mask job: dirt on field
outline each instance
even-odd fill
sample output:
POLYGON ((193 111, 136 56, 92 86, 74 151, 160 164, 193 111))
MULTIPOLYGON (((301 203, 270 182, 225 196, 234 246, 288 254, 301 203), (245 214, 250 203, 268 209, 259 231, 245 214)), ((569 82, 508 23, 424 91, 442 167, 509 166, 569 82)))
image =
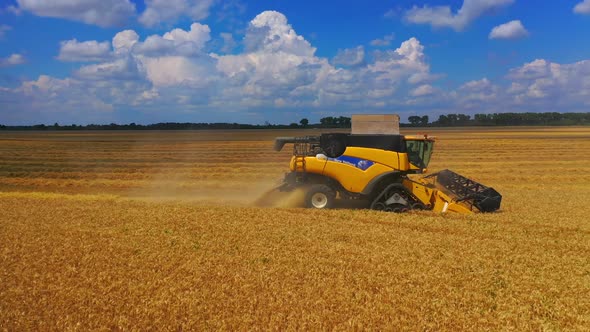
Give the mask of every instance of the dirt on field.
POLYGON ((0 330, 88 330, 92 329, 233 330, 270 329, 523 330, 586 330, 590 324, 590 225, 588 201, 590 190, 590 127, 529 127, 525 128, 479 128, 406 130, 406 135, 427 131, 438 138, 429 170, 433 172, 448 168, 496 189, 504 196, 499 213, 474 215, 438 214, 425 211, 397 214, 357 209, 314 211, 298 208, 301 197, 294 195, 277 207, 259 208, 252 204, 288 171, 290 148, 278 153, 271 150, 274 136, 311 135, 310 131, 73 132, 0 132, 0 330))

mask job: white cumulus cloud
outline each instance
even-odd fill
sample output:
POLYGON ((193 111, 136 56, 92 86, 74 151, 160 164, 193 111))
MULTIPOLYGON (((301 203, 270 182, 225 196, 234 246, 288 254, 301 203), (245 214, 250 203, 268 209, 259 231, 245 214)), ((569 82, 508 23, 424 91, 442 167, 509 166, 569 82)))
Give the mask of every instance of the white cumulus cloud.
POLYGON ((138 63, 131 58, 127 57, 114 60, 115 61, 84 66, 78 69, 74 74, 76 77, 88 80, 135 80, 140 78, 138 63))
POLYGON ((508 86, 503 86, 486 78, 465 83, 458 89, 449 93, 451 105, 466 112, 474 113, 500 112, 506 110, 517 112, 586 112, 590 104, 590 60, 586 60, 568 64, 561 64, 542 59, 538 59, 510 70, 506 76, 509 81, 508 86))
POLYGON ((429 65, 425 62, 424 47, 417 38, 412 37, 408 40, 403 42, 400 47, 393 51, 388 51, 380 53, 376 53, 376 59, 374 63, 368 65, 368 70, 374 74, 378 81, 384 83, 388 82, 393 83, 398 83, 402 77, 407 77, 408 82, 414 84, 419 83, 428 76, 429 70, 429 65), (415 77, 420 77, 420 80, 415 79, 415 77))
POLYGON ((245 50, 242 54, 218 56, 216 68, 223 76, 223 87, 222 94, 218 97, 236 102, 244 106, 265 103, 272 96, 282 96, 284 100, 289 100, 290 105, 296 102, 304 102, 313 97, 307 93, 311 90, 311 85, 318 80, 320 73, 330 67, 327 60, 315 56, 315 48, 292 28, 283 14, 273 11, 267 11, 258 15, 251 21, 244 38, 245 50), (300 96, 298 100, 294 95, 300 96))
POLYGON ((333 59, 333 63, 335 64, 347 66, 354 66, 358 65, 363 64, 365 56, 365 51, 363 46, 359 46, 351 49, 338 50, 337 54, 333 59))
POLYGON ((375 46, 389 46, 394 39, 395 38, 395 34, 393 33, 386 35, 382 38, 375 39, 370 42, 370 45, 375 46))
POLYGON ((116 34, 113 38, 112 43, 114 50, 116 54, 127 54, 131 51, 133 47, 139 40, 139 35, 135 31, 131 30, 125 30, 116 34))
POLYGON ((213 5, 215 1, 213 0, 146 0, 146 10, 140 15, 139 20, 143 25, 150 27, 156 26, 163 23, 171 23, 184 16, 196 21, 204 19, 208 17, 210 13, 210 9, 213 5))
MULTIPOLYGON (((219 55, 205 51, 211 33, 208 26, 194 23, 189 30, 173 29, 161 35, 152 35, 142 40, 136 31, 130 30, 119 31, 112 39, 112 49, 107 42, 89 41, 85 42, 71 41, 64 42, 63 59, 89 59, 106 55, 99 63, 81 66, 66 80, 43 78, 44 85, 57 87, 46 89, 45 102, 52 105, 69 98, 80 99, 75 93, 87 88, 87 93, 94 95, 93 103, 98 106, 112 105, 113 107, 134 108, 153 107, 154 112, 162 109, 173 110, 203 109, 223 111, 266 109, 318 109, 336 106, 351 109, 394 107, 407 104, 410 98, 428 95, 430 99, 440 92, 428 85, 434 78, 427 63, 423 45, 415 38, 410 38, 394 50, 380 51, 370 58, 366 57, 363 45, 343 51, 332 61, 345 66, 340 68, 334 66, 329 59, 317 56, 315 47, 295 31, 282 13, 267 10, 255 17, 246 30, 240 53, 219 55), (75 88, 64 89, 66 83, 75 88)), ((37 87, 40 83, 27 83, 37 87)))
POLYGON ((310 43, 301 36, 297 34, 288 22, 286 17, 281 13, 274 11, 265 11, 254 18, 250 23, 245 38, 245 45, 248 51, 283 52, 304 56, 313 56, 316 50, 310 43))
POLYGON ((529 35, 528 31, 525 28, 522 24, 520 20, 514 20, 507 23, 503 24, 497 26, 492 29, 489 35, 489 39, 517 39, 525 37, 529 35))
POLYGON ((60 79, 41 74, 38 79, 24 82, 18 88, 0 90, 0 101, 7 97, 12 99, 12 103, 4 105, 2 117, 13 123, 29 124, 36 123, 53 123, 57 121, 61 123, 77 123, 81 124, 96 123, 105 123, 113 120, 112 115, 115 110, 113 103, 121 101, 109 92, 115 90, 128 95, 132 92, 123 85, 115 87, 111 86, 100 86, 92 82, 86 82, 70 78, 60 79))
MULTIPOLYGON (((63 46, 70 45, 75 52, 64 53, 63 58, 86 59, 103 56, 103 62, 96 64, 84 66, 74 72, 74 77, 81 80, 104 81, 123 81, 146 82, 156 87, 178 86, 189 87, 199 87, 206 86, 219 75, 215 72, 215 60, 203 50, 206 44, 210 39, 210 27, 194 22, 188 31, 176 28, 161 35, 150 35, 142 42, 139 35, 133 30, 125 30, 118 33, 113 37, 111 51, 109 42, 102 42, 90 41, 82 43, 75 41, 70 41, 63 46), (89 48, 95 49, 96 52, 88 52, 89 48)), ((135 100, 147 100, 144 95, 135 100)), ((152 91, 149 96, 157 96, 152 91)))
POLYGON ((53 0, 49 1, 45 0, 17 0, 20 9, 30 12, 38 16, 61 18, 72 20, 103 27, 118 26, 123 25, 131 16, 135 14, 135 5, 128 0, 53 0))
POLYGON ((464 0, 460 9, 455 13, 453 13, 450 6, 433 6, 425 5, 422 7, 415 6, 405 13, 405 19, 409 22, 416 24, 429 24, 433 27, 437 28, 444 27, 448 27, 458 31, 462 30, 477 18, 486 13, 499 8, 512 4, 515 0, 464 0))
POLYGON ((433 94, 436 90, 432 86, 428 84, 423 84, 425 85, 422 85, 413 90, 412 89, 411 95, 417 97, 425 96, 433 94))
POLYGON ((543 105, 548 106, 559 105, 566 107, 586 105, 590 105, 590 59, 569 64, 561 64, 555 63, 542 59, 538 59, 519 67, 515 68, 510 71, 507 77, 513 81, 510 91, 515 99, 521 102, 527 100, 532 102, 541 101, 543 105))
POLYGON ((574 13, 581 14, 589 14, 590 16, 590 0, 585 0, 575 5, 574 10, 573 8, 574 13))
MULTIPOLYGON (((415 37, 402 41, 396 49, 376 50, 369 55, 362 45, 341 51, 338 59, 329 59, 316 54, 316 48, 295 30, 284 15, 278 12, 266 11, 252 19, 236 52, 217 54, 207 51, 212 32, 208 26, 196 23, 188 29, 171 29, 167 32, 146 37, 132 30, 124 30, 114 35, 111 45, 103 41, 87 42, 69 41, 73 47, 68 56, 86 59, 108 55, 97 63, 80 65, 69 78, 60 79, 42 75, 36 80, 23 82, 18 88, 0 87, 0 102, 10 109, 0 114, 0 120, 5 123, 8 114, 28 114, 28 119, 47 119, 51 123, 58 121, 118 121, 114 115, 149 113, 151 119, 171 121, 225 121, 230 118, 236 121, 255 121, 247 117, 254 113, 260 122, 279 118, 288 119, 299 112, 313 112, 309 116, 345 115, 361 110, 380 112, 394 109, 401 114, 429 110, 441 113, 481 113, 508 110, 517 112, 536 111, 586 111, 590 105, 590 60, 568 63, 557 63, 542 59, 525 63, 510 70, 503 79, 482 78, 460 83, 455 87, 435 82, 443 75, 432 73, 425 46, 415 37), (83 53, 82 47, 101 51, 83 53)), ((3 59, 2 63, 22 63, 24 58, 15 55, 3 59)))
POLYGON ((26 60, 24 56, 20 54, 11 54, 11 55, 5 58, 0 58, 0 67, 6 67, 18 65, 22 64, 26 62, 26 60))
POLYGON ((212 62, 209 58, 193 59, 180 56, 163 56, 150 58, 151 57, 142 58, 141 61, 145 67, 146 73, 146 77, 155 87, 177 87, 182 86, 196 88, 202 88, 206 87, 216 79, 216 75, 212 62))
MULTIPOLYGON (((284 119, 291 122, 293 115, 305 111, 306 116, 346 115, 359 111, 384 112, 393 109, 402 114, 415 114, 416 110, 473 114, 504 111, 586 111, 590 105, 590 60, 562 64, 540 59, 512 68, 502 80, 485 78, 464 82, 457 88, 444 88, 435 82, 441 75, 432 73, 424 45, 415 37, 402 41, 396 49, 376 50, 367 55, 363 45, 340 51, 339 59, 330 59, 316 55, 316 48, 294 29, 283 14, 271 10, 257 15, 247 27, 236 53, 215 54, 207 51, 212 33, 207 25, 195 23, 188 29, 171 29, 164 33, 145 37, 132 30, 121 31, 113 36, 111 45, 103 41, 64 41, 60 56, 64 59, 92 59, 97 63, 80 65, 69 77, 63 79, 42 75, 37 80, 23 81, 19 87, 0 87, 0 122, 7 123, 38 121, 48 123, 70 121, 76 123, 101 122, 118 122, 127 114, 150 114, 147 120, 184 121, 258 121, 284 119)), ((2 66, 19 64, 25 61, 22 55, 14 54, 0 60, 2 66)))
POLYGON ((103 42, 91 41, 78 42, 75 38, 71 40, 63 41, 60 44, 60 50, 57 59, 61 61, 70 62, 89 62, 102 61, 108 59, 110 56, 111 49, 110 44, 108 41, 103 42))
POLYGON ((174 29, 161 36, 157 35, 150 36, 143 42, 139 42, 135 47, 135 51, 139 53, 155 55, 174 54, 187 55, 187 56, 200 53, 205 45, 210 39, 210 29, 207 25, 203 25, 198 23, 193 23, 188 31, 180 29, 174 29))
POLYGON ((512 79, 519 80, 534 80, 540 78, 545 77, 549 74, 551 70, 550 66, 550 62, 543 59, 537 59, 529 63, 524 64, 523 66, 511 69, 508 77, 512 79))
POLYGON ((220 35, 223 41, 223 46, 221 47, 221 51, 225 53, 230 53, 234 50, 237 45, 237 44, 232 34, 233 33, 225 32, 221 32, 220 35))

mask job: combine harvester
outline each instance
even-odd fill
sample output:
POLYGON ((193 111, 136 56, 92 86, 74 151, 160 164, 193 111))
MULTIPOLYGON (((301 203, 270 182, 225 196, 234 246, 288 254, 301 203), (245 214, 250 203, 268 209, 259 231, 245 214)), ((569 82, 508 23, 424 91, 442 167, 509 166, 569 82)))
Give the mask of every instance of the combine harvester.
POLYGON ((411 174, 422 174, 426 172, 433 150, 435 139, 426 135, 420 136, 405 136, 399 134, 399 115, 352 115, 352 134, 330 133, 317 136, 295 137, 276 137, 274 149, 279 152, 286 144, 293 144, 293 155, 290 162, 290 172, 286 174, 283 183, 263 196, 257 203, 267 205, 270 200, 280 197, 277 192, 290 192, 299 189, 304 191, 304 202, 306 207, 320 209, 332 208, 337 199, 346 200, 363 200, 371 209, 395 212, 405 212, 411 210, 431 210, 437 212, 452 211, 462 213, 491 212, 498 210, 501 202, 501 195, 495 190, 448 170, 421 177, 411 174))

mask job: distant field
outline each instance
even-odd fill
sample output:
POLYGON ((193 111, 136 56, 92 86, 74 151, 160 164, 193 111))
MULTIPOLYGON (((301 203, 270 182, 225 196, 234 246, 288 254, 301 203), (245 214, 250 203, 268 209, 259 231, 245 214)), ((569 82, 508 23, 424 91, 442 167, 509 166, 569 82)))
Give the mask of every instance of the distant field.
POLYGON ((450 169, 495 188, 504 196, 500 213, 470 216, 424 212, 397 214, 360 210, 311 211, 299 208, 256 208, 251 203, 287 172, 290 148, 278 153, 271 150, 274 136, 312 135, 318 131, 293 130, 273 131, 99 132, 0 132, 0 330, 164 329, 168 330, 237 329, 346 329, 477 330, 588 330, 590 319, 590 127, 531 127, 519 128, 405 129, 405 134, 426 133, 439 137, 429 170, 450 169))

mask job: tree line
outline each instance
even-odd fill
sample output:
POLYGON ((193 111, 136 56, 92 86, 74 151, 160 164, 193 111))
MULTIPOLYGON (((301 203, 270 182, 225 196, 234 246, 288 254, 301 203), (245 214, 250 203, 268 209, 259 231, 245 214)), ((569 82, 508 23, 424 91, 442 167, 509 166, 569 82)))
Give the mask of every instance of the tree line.
POLYGON ((552 126, 575 125, 590 125, 590 112, 582 113, 562 113, 554 112, 536 113, 532 112, 522 113, 510 113, 475 114, 474 116, 463 114, 452 114, 440 115, 437 120, 428 123, 428 116, 418 117, 420 116, 410 116, 408 126, 428 126, 435 127, 458 126, 552 126))
POLYGON ((49 131, 56 130, 196 130, 219 129, 280 129, 297 128, 302 127, 298 124, 294 123, 287 125, 266 123, 261 125, 233 123, 183 123, 168 122, 164 123, 159 123, 143 125, 134 123, 126 124, 119 124, 113 123, 109 124, 69 125, 61 125, 57 123, 50 125, 41 124, 28 126, 10 126, 0 125, 0 130, 45 130, 49 131))
MULTIPOLYGON (((465 126, 534 126, 538 125, 549 126, 576 125, 590 125, 590 112, 582 113, 559 113, 555 112, 537 113, 527 112, 529 113, 498 113, 469 115, 463 114, 450 114, 440 115, 437 120, 430 122, 428 115, 420 116, 410 116, 407 123, 401 123, 400 127, 442 127, 465 126)), ((299 123, 281 124, 272 124, 268 122, 261 124, 219 123, 176 123, 172 122, 143 125, 134 123, 126 124, 115 124, 61 125, 57 123, 50 125, 41 124, 26 126, 14 126, 0 125, 0 130, 126 130, 195 130, 218 129, 284 129, 307 128, 351 128, 351 118, 343 116, 336 117, 328 116, 320 119, 320 123, 310 123, 307 118, 300 119, 299 123)))
MULTIPOLYGON (((537 113, 530 112, 526 113, 504 113, 482 114, 475 114, 471 125, 496 125, 500 126, 537 125, 586 125, 590 124, 590 113, 559 113, 555 112, 537 113)), ((453 120, 449 118, 448 120, 453 120)))

